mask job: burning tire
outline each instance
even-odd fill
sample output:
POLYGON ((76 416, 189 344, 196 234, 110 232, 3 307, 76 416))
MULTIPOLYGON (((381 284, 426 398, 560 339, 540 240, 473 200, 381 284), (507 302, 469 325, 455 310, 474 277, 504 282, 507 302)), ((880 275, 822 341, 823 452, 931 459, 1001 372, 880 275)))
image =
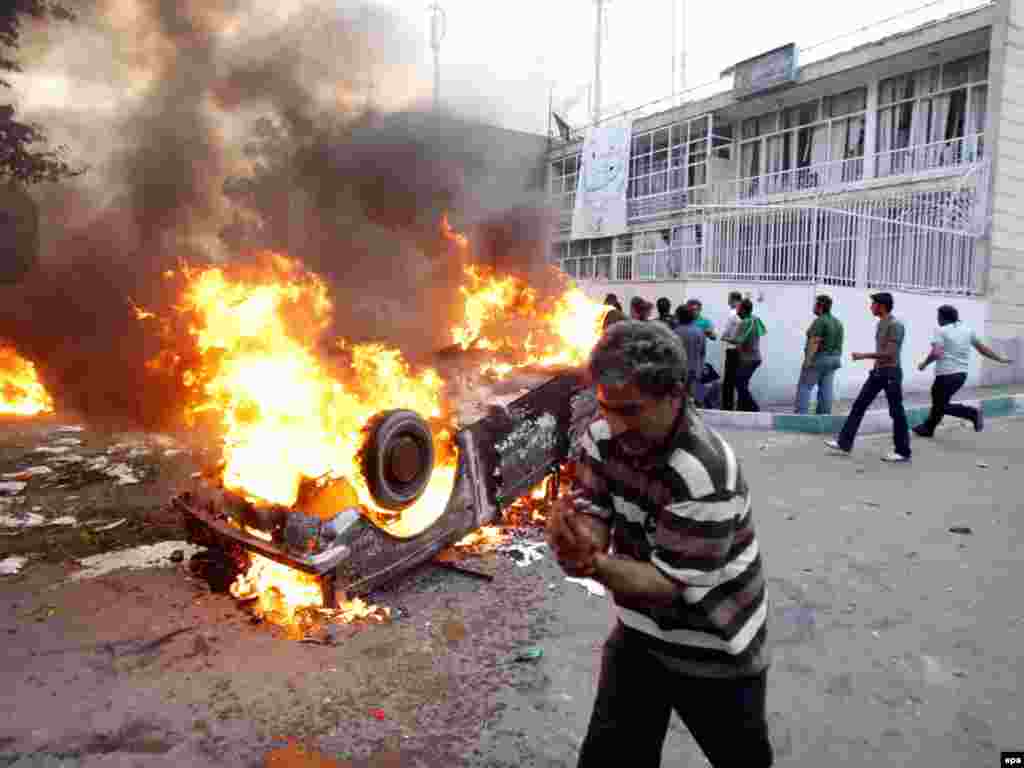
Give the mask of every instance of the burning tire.
POLYGON ((377 504, 386 509, 399 511, 413 504, 425 490, 430 478, 435 459, 432 433, 428 425, 417 413, 407 410, 392 410, 379 413, 367 425, 368 436, 361 453, 362 468, 369 492, 377 504))

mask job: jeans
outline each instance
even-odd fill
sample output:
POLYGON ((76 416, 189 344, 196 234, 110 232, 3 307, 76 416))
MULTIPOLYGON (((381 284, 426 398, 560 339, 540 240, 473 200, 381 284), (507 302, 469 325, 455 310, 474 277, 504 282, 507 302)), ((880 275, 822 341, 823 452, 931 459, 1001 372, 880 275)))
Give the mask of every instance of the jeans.
POLYGON ((701 376, 702 370, 690 370, 687 377, 688 389, 691 397, 699 407, 704 407, 704 386, 701 382, 701 376))
POLYGON ((733 411, 735 406, 736 372, 739 362, 739 354, 737 349, 733 348, 728 348, 725 353, 725 359, 721 392, 721 406, 722 410, 733 411))
POLYGON ((976 423, 978 412, 976 408, 960 404, 951 404, 950 400, 966 381, 967 373, 936 375, 931 391, 932 406, 929 417, 920 427, 920 432, 928 435, 932 434, 945 415, 949 415, 976 423))
POLYGON ((841 359, 839 355, 817 355, 811 367, 802 369, 797 392, 797 400, 795 406, 795 413, 804 414, 808 413, 811 390, 817 387, 817 414, 831 414, 833 402, 835 373, 841 366, 841 359))
POLYGON ((911 453, 908 423, 903 405, 902 378, 902 369, 897 367, 885 367, 872 370, 856 399, 837 439, 838 444, 845 451, 851 450, 862 420, 865 413, 880 392, 885 392, 893 425, 895 452, 901 456, 910 457, 911 453))
POLYGON ((760 360, 746 362, 741 360, 738 364, 736 374, 736 385, 738 401, 737 405, 739 411, 748 412, 756 412, 760 411, 759 406, 753 397, 750 391, 749 386, 750 379, 761 364, 760 360))
POLYGON ((661 753, 672 709, 676 711, 714 768, 765 768, 772 765, 773 759, 766 718, 766 671, 754 676, 741 678, 702 678, 684 675, 668 668, 648 651, 643 641, 618 624, 604 646, 597 694, 589 726, 580 751, 577 768, 604 768, 608 766, 627 766, 631 768, 653 768, 661 765, 661 753))

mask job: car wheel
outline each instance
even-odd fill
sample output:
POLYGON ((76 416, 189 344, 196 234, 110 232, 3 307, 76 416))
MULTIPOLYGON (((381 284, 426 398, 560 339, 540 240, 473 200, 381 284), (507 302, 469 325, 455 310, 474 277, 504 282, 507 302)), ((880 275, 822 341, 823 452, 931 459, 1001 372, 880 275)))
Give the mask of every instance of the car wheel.
POLYGON ((424 491, 429 481, 434 463, 433 439, 429 426, 417 413, 407 410, 392 410, 378 413, 366 427, 368 435, 361 452, 362 468, 369 492, 378 505, 389 510, 402 510, 414 503, 424 491))

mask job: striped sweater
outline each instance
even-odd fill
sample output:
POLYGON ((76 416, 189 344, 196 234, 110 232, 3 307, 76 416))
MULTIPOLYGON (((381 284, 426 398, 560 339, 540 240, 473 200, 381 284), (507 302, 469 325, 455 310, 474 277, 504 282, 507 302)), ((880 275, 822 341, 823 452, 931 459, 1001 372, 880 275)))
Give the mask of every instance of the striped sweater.
POLYGON ((755 536, 749 491, 732 448, 715 432, 706 427, 690 406, 662 453, 639 460, 625 458, 613 449, 608 423, 598 414, 582 436, 576 476, 586 502, 585 511, 611 524, 613 553, 652 564, 678 585, 678 597, 671 606, 640 611, 616 604, 619 617, 630 633, 644 640, 661 659, 685 674, 715 677, 737 677, 759 673, 768 663, 765 645, 767 607, 761 557, 755 536))

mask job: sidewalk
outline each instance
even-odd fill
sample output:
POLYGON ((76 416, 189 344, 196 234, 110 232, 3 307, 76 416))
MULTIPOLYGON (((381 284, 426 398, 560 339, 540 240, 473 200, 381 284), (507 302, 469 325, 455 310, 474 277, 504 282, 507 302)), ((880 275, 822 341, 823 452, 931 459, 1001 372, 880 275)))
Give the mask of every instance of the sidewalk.
MULTIPOLYGON (((706 423, 718 427, 826 434, 833 434, 840 429, 852 405, 852 399, 835 401, 832 415, 826 416, 793 414, 793 403, 768 403, 760 413, 748 413, 706 410, 702 411, 706 423)), ((997 417, 1024 413, 1024 383, 986 387, 968 387, 961 390, 954 399, 955 402, 981 407, 986 417, 997 417)), ((865 416, 860 432, 865 434, 889 431, 892 427, 885 395, 881 393, 865 416)), ((912 427, 926 420, 930 407, 930 393, 916 392, 905 395, 904 404, 909 423, 912 427)))

